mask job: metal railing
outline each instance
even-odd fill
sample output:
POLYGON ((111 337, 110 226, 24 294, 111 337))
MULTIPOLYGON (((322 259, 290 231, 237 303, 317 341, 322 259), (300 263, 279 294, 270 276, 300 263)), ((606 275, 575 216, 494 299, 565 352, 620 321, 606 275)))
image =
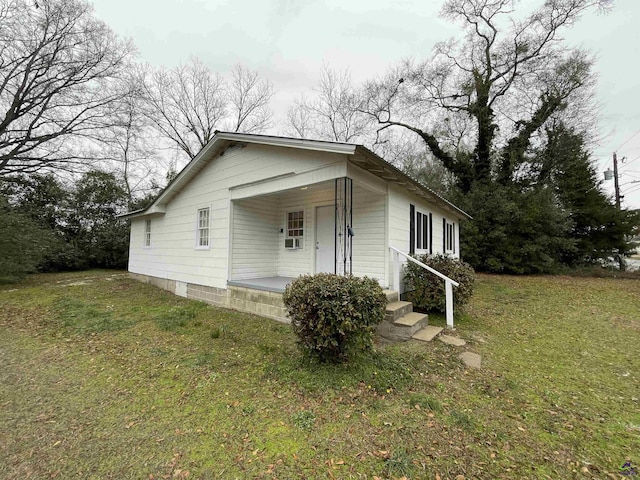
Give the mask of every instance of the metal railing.
POLYGON ((407 254, 392 246, 388 246, 393 255, 393 289, 400 293, 400 256, 402 256, 408 260, 416 264, 444 280, 445 284, 446 316, 446 322, 447 328, 452 329, 454 328, 453 312, 453 286, 459 287, 459 283, 453 280, 429 266, 419 261, 407 254))

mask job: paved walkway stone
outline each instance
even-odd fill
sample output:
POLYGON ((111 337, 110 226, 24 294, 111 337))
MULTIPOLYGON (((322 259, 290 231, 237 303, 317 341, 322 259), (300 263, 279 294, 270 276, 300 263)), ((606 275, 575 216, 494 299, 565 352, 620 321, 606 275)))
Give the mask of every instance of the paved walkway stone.
POLYGON ((457 337, 452 336, 443 334, 438 337, 438 339, 447 344, 459 347, 465 346, 467 344, 464 340, 457 337))
POLYGON ((481 368, 481 356, 478 354, 470 352, 463 352, 459 356, 465 364, 467 366, 473 368, 477 368, 477 369, 481 368))
POLYGON ((442 328, 434 326, 425 326, 425 327, 412 336, 412 338, 421 341, 429 342, 443 330, 442 328))

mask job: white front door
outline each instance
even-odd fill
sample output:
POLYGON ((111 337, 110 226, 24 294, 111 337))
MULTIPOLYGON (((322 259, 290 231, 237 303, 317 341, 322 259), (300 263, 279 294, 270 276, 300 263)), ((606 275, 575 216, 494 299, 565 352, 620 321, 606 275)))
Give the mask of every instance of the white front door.
POLYGON ((328 206, 316 207, 316 224, 315 222, 316 240, 315 273, 319 273, 323 272, 330 273, 335 273, 335 223, 334 219, 335 213, 335 206, 332 205, 328 206))

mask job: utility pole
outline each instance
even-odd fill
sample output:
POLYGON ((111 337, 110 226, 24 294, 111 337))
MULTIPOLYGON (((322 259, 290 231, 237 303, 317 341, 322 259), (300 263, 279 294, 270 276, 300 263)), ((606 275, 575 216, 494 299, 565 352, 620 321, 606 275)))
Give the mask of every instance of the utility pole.
MULTIPOLYGON (((614 183, 615 193, 615 200, 617 209, 620 210, 621 208, 621 199, 619 187, 618 169, 617 158, 617 153, 613 152, 614 183)), ((626 265, 623 254, 618 252, 617 258, 619 265, 620 271, 626 271, 626 265)))
POLYGON ((620 198, 619 183, 618 174, 617 153, 613 151, 613 159, 614 177, 615 199, 617 209, 620 210, 621 206, 620 198))

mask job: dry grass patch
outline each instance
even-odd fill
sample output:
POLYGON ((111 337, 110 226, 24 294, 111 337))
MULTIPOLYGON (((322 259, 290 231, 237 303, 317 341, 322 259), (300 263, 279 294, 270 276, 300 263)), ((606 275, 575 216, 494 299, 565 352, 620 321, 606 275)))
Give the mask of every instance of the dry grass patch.
POLYGON ((461 349, 437 342, 426 344, 412 342, 381 348, 376 353, 359 357, 347 365, 323 365, 301 359, 288 326, 273 321, 192 302, 108 271, 34 276, 21 285, 0 288, 0 476, 4 478, 375 478, 457 478, 603 478, 617 475, 625 460, 640 463, 639 355, 640 281, 559 277, 514 277, 480 276, 477 292, 465 316, 457 321, 457 334, 467 340, 469 349, 483 355, 482 370, 466 370, 458 358, 461 349))

